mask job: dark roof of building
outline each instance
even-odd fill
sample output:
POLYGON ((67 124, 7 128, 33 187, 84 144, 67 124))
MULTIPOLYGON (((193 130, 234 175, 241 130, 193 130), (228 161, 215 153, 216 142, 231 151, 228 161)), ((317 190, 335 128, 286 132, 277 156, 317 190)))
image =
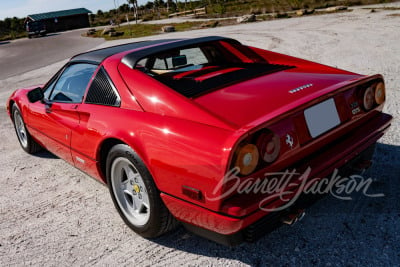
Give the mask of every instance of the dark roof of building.
POLYGON ((84 14, 92 13, 91 11, 85 8, 79 8, 75 9, 65 10, 51 12, 36 14, 28 15, 28 17, 35 21, 40 20, 51 19, 69 16, 84 14))
POLYGON ((232 42, 239 43, 239 42, 233 39, 223 37, 213 36, 208 37, 204 37, 188 39, 166 39, 146 41, 125 44, 91 51, 83 53, 73 57, 71 61, 88 61, 96 63, 100 63, 108 57, 125 51, 136 50, 124 56, 122 62, 131 68, 134 68, 139 60, 140 60, 151 55, 176 48, 184 47, 206 42, 217 41, 223 40, 232 42))

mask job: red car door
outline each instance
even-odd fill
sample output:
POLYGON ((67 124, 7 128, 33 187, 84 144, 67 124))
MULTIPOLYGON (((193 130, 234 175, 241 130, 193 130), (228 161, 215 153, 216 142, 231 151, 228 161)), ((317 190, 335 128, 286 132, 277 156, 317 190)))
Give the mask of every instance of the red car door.
POLYGON ((71 132, 79 126, 80 118, 77 109, 82 102, 87 86, 97 67, 96 65, 85 63, 76 63, 68 66, 56 77, 52 79, 51 83, 45 88, 45 100, 34 103, 31 103, 29 107, 29 113, 27 117, 27 123, 32 135, 46 147, 50 151, 61 158, 73 164, 74 164, 71 154, 71 132))
POLYGON ((97 149, 100 141, 104 136, 104 134, 110 126, 108 123, 119 119, 116 115, 116 110, 120 105, 120 96, 112 81, 104 69, 100 68, 87 91, 85 103, 79 105, 76 110, 79 114, 80 122, 78 128, 72 129, 71 136, 71 153, 76 167, 84 171, 94 177, 99 177, 97 172, 96 161, 97 149))
POLYGON ((40 102, 37 102, 30 105, 30 115, 28 116, 29 120, 30 131, 34 130, 33 136, 34 136, 50 151, 61 158, 73 164, 70 151, 70 138, 72 129, 77 127, 79 123, 79 117, 76 111, 77 104, 65 103, 53 103, 49 106, 40 102))

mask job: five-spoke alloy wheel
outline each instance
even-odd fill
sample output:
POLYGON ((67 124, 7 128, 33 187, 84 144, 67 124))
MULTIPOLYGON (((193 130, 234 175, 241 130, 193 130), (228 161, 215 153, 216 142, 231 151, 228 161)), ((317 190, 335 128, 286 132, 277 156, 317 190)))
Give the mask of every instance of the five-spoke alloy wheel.
POLYGON ((150 204, 149 197, 146 186, 140 174, 130 160, 124 157, 118 157, 113 162, 111 168, 111 181, 112 189, 119 206, 127 219, 134 225, 141 226, 145 225, 148 221, 150 216, 150 204))
POLYGON ((160 194, 149 171, 142 160, 132 148, 125 144, 116 144, 108 153, 106 165, 106 173, 109 190, 115 206, 120 215, 126 224, 137 233, 146 238, 153 238, 161 235, 175 228, 177 224, 176 220, 170 213, 161 199, 160 194))

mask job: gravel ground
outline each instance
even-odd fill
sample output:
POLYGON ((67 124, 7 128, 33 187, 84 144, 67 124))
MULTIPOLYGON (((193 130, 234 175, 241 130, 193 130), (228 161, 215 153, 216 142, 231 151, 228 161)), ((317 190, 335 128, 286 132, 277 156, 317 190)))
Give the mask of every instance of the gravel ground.
MULTIPOLYGON (((107 188, 61 160, 46 152, 33 156, 24 153, 20 148, 11 123, 4 109, 0 111, 0 265, 54 265, 59 266, 82 265, 153 265, 157 266, 174 265, 194 265, 253 266, 271 265, 284 266, 295 265, 354 266, 359 265, 400 266, 400 188, 399 184, 400 170, 399 91, 400 79, 400 10, 379 10, 373 13, 361 8, 357 8, 351 12, 289 19, 157 36, 148 39, 212 35, 221 35, 236 38, 247 44, 316 61, 365 74, 382 73, 386 79, 388 100, 384 110, 394 116, 393 126, 377 145, 374 166, 363 176, 374 178, 370 192, 385 193, 385 198, 368 198, 359 194, 352 195, 353 201, 345 201, 327 197, 308 210, 305 219, 292 227, 284 226, 253 244, 245 244, 232 248, 222 246, 189 233, 181 228, 156 240, 143 239, 128 229, 119 217, 112 204, 107 188)), ((44 83, 65 61, 0 81, 0 102, 3 106, 7 98, 14 89, 28 85, 44 83)), ((399 2, 390 5, 400 7, 399 2)), ((108 45, 127 41, 117 41, 108 45)))

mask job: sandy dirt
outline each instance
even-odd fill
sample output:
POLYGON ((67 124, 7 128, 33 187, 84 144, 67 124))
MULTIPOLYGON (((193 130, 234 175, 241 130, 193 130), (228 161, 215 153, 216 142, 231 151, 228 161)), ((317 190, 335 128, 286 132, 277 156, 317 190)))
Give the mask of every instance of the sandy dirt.
MULTIPOLYGON (((145 240, 126 227, 113 207, 107 188, 61 160, 46 152, 33 156, 24 153, 19 145, 11 123, 4 109, 0 110, 0 266, 42 265, 46 266, 97 265, 173 266, 220 265, 224 266, 303 265, 307 266, 358 265, 392 266, 400 264, 400 133, 399 128, 400 100, 400 10, 378 10, 372 14, 368 9, 356 8, 352 12, 287 19, 188 32, 165 34, 142 39, 148 39, 218 35, 236 38, 246 44, 292 55, 364 74, 380 73, 385 75, 388 100, 384 110, 395 117, 391 129, 379 142, 374 160, 376 164, 363 176, 374 178, 370 191, 385 194, 383 198, 370 198, 354 193, 352 202, 327 197, 308 210, 304 219, 293 227, 284 226, 253 244, 244 244, 231 249, 198 237, 181 228, 156 240, 145 240)), ((4 107, 7 98, 13 90, 28 85, 45 83, 65 61, 0 81, 0 103, 4 107)), ((107 45, 121 43, 127 40, 107 43, 107 45)), ((389 5, 399 7, 399 3, 389 5)))

